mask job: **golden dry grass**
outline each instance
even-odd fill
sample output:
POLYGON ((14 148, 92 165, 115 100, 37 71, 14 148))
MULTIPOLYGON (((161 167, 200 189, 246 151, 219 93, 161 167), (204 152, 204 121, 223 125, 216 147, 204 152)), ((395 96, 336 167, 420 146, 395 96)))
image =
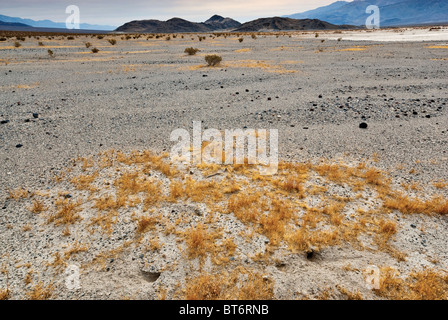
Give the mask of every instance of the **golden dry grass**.
MULTIPOLYGON (((383 252, 400 261, 405 260, 406 254, 397 250, 393 241, 401 227, 395 218, 396 213, 405 216, 416 214, 443 215, 448 214, 448 201, 441 195, 409 196, 408 191, 417 192, 421 186, 411 181, 408 188, 394 184, 389 174, 371 165, 375 159, 349 164, 339 161, 324 160, 304 163, 280 162, 277 176, 261 176, 256 165, 249 165, 247 159, 243 165, 228 165, 204 164, 182 171, 170 163, 167 154, 157 155, 149 151, 134 151, 126 153, 110 150, 93 157, 75 159, 74 170, 61 175, 57 185, 71 186, 67 191, 58 190, 56 202, 44 210, 42 201, 29 197, 37 195, 44 197, 42 192, 29 192, 22 188, 9 192, 11 198, 28 203, 32 200, 31 212, 48 211, 48 222, 65 227, 62 234, 70 235, 69 226, 89 227, 92 234, 98 231, 113 233, 118 222, 128 218, 135 226, 135 236, 124 245, 99 254, 87 266, 95 264, 104 265, 108 258, 118 256, 130 245, 139 245, 153 252, 163 251, 164 237, 174 237, 184 252, 187 260, 199 260, 200 269, 209 257, 216 274, 204 274, 186 279, 182 296, 193 299, 250 299, 260 297, 271 298, 273 285, 254 270, 250 272, 237 271, 238 278, 223 278, 220 272, 226 272, 232 267, 240 265, 238 254, 243 248, 242 243, 253 244, 256 238, 262 235, 269 240, 265 250, 254 254, 252 258, 259 263, 273 263, 274 253, 280 249, 296 253, 317 252, 332 246, 352 246, 358 250, 366 250, 366 241, 370 251, 383 252), (246 231, 231 235, 226 228, 218 225, 219 219, 235 219, 246 231), (177 205, 187 205, 194 208, 171 214, 165 209, 177 205), (190 169, 199 170, 197 175, 188 174, 190 169), (350 194, 338 192, 342 188, 350 194), (237 282, 239 290, 234 289, 237 282)), ((49 267, 61 271, 73 254, 90 252, 88 245, 75 244, 61 253, 56 253, 49 267)), ((435 288, 443 283, 433 277, 433 289, 426 288, 421 283, 418 273, 412 283, 399 285, 424 297, 442 296, 435 288)), ((360 292, 338 287, 339 293, 322 291, 321 298, 343 297, 350 299, 362 299, 360 292)), ((394 298, 393 279, 385 278, 383 291, 375 292, 380 296, 394 298)), ((44 288, 36 287, 37 294, 44 288)))
POLYGON ((46 300, 50 299, 53 295, 54 288, 52 283, 46 285, 42 282, 40 282, 33 286, 31 288, 26 294, 28 300, 46 300))

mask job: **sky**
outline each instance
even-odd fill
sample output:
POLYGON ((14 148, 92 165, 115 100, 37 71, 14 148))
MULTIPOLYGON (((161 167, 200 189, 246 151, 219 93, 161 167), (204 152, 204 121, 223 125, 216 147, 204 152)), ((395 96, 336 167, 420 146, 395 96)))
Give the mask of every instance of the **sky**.
POLYGON ((214 0, 130 0, 126 1, 120 0, 43 0, 0 0, 0 14, 9 16, 39 20, 48 19, 57 22, 64 22, 69 15, 64 12, 68 5, 77 5, 80 10, 80 22, 83 23, 118 26, 133 20, 151 19, 166 20, 175 16, 196 22, 203 22, 215 14, 235 19, 241 22, 246 22, 257 18, 287 15, 309 10, 335 2, 337 0, 226 0, 222 1, 214 0))

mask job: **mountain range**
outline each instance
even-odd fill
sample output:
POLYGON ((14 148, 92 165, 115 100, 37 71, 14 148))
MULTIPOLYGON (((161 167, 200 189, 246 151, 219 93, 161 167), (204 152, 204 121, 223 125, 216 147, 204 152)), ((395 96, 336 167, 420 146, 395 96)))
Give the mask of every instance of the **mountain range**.
POLYGON ((135 32, 158 33, 192 32, 206 32, 228 30, 232 30, 239 27, 242 24, 230 18, 225 18, 219 15, 215 15, 206 21, 200 23, 192 22, 179 18, 173 18, 166 21, 154 20, 137 20, 126 23, 115 30, 119 32, 135 32))
POLYGON ((345 1, 337 1, 327 6, 304 12, 285 16, 286 17, 297 19, 319 19, 334 24, 365 25, 367 19, 371 14, 366 12, 366 8, 370 5, 377 5, 380 10, 380 27, 429 24, 444 23, 448 23, 448 0, 442 0, 356 0, 351 2, 345 1))
POLYGON ((288 30, 327 30, 354 28, 353 26, 339 26, 315 19, 294 19, 282 17, 278 17, 262 18, 247 22, 243 24, 230 18, 225 18, 219 15, 215 15, 205 22, 197 23, 178 18, 173 18, 167 21, 151 20, 132 21, 123 25, 115 30, 119 32, 135 32, 158 33, 193 32, 212 32, 221 31, 244 32, 271 31, 288 30))

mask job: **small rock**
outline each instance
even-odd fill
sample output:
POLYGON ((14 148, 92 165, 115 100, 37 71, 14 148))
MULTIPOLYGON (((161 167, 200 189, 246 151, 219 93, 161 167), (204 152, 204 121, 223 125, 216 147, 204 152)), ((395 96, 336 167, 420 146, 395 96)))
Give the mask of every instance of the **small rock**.
POLYGON ((367 129, 368 126, 367 123, 363 122, 361 124, 360 122, 359 128, 363 129, 367 129))
POLYGON ((22 144, 18 144, 17 143, 16 148, 20 148, 24 146, 22 144))

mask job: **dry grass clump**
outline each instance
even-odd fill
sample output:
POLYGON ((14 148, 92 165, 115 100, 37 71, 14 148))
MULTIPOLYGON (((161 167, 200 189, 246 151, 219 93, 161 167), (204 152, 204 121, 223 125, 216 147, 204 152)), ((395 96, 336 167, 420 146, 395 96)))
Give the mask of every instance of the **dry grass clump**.
POLYGON ((10 296, 10 292, 9 289, 0 289, 0 301, 4 300, 8 300, 10 296))
POLYGON ((448 275, 445 271, 441 271, 432 269, 427 269, 423 271, 413 271, 407 278, 400 277, 397 270, 389 267, 383 267, 381 269, 380 288, 374 290, 375 294, 382 297, 395 300, 446 300, 448 297, 448 275))
POLYGON ((199 50, 199 49, 191 47, 187 48, 183 51, 189 55, 195 55, 199 50))
POLYGON ((76 222, 82 220, 81 215, 80 217, 79 213, 82 209, 80 207, 82 203, 81 199, 76 202, 69 199, 60 199, 55 202, 56 208, 56 212, 50 215, 48 221, 49 223, 53 222, 57 225, 62 225, 60 224, 69 225, 73 224, 76 222))
POLYGON ((0 301, 7 300, 10 298, 11 293, 9 289, 9 274, 6 268, 7 267, 2 267, 1 272, 2 273, 6 275, 6 288, 4 289, 0 288, 0 301))
POLYGON ((9 194, 8 197, 9 199, 18 200, 27 198, 31 195, 28 190, 26 190, 23 188, 17 188, 13 190, 11 190, 7 193, 9 194))
POLYGON ((93 53, 98 53, 100 50, 95 47, 96 48, 92 48, 91 51, 93 53))
POLYGON ((188 257, 193 258, 199 257, 204 258, 207 253, 211 253, 215 247, 214 244, 215 240, 221 236, 218 232, 209 230, 202 222, 197 225, 191 227, 184 232, 183 235, 188 251, 188 257))
POLYGON ((336 285, 336 287, 347 299, 348 300, 363 300, 363 298, 362 294, 358 291, 353 291, 355 292, 350 291, 343 287, 339 285, 336 285))
POLYGON ((184 290, 184 298, 188 300, 270 300, 274 298, 273 282, 259 273, 237 268, 229 274, 204 274, 194 278, 187 279, 187 284, 184 290))
POLYGON ((117 42, 117 40, 115 39, 108 39, 108 41, 111 45, 115 45, 117 42))
POLYGON ((29 300, 47 300, 51 298, 53 294, 54 288, 52 284, 50 282, 50 284, 46 286, 43 282, 40 282, 34 286, 29 290, 31 291, 26 292, 26 295, 29 300))
POLYGON ((143 233, 149 230, 151 230, 155 229, 156 225, 157 224, 159 220, 157 217, 153 216, 146 216, 138 219, 137 229, 137 233, 143 233))
POLYGON ((448 215, 448 201, 441 197, 437 197, 437 196, 425 201, 417 198, 410 198, 409 196, 398 193, 394 197, 390 197, 385 200, 383 205, 385 209, 397 210, 404 214, 427 214, 429 215, 435 213, 441 215, 448 215))
POLYGON ((222 57, 218 55, 214 54, 212 55, 206 55, 205 58, 206 63, 207 61, 208 66, 217 66, 222 61, 222 57))
POLYGON ((36 214, 40 213, 45 210, 45 205, 44 207, 43 201, 37 200, 38 199, 34 200, 31 208, 30 209, 31 212, 36 214))

